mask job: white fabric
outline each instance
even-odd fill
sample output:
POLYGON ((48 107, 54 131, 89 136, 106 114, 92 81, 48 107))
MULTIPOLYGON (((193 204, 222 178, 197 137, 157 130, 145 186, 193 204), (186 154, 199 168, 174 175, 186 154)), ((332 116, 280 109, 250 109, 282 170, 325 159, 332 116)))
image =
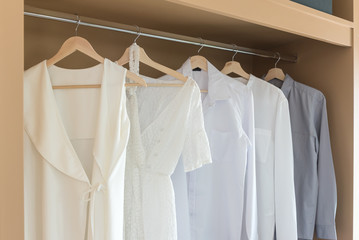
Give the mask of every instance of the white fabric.
MULTIPOLYGON (((209 143, 204 128, 202 109, 199 89, 197 85, 192 79, 188 79, 183 87, 158 87, 138 88, 137 91, 128 90, 128 111, 131 122, 131 134, 127 152, 125 196, 125 240, 176 240, 177 236, 174 193, 170 176, 174 170, 181 154, 183 155, 184 171, 190 171, 211 162, 209 143)), ((162 81, 145 77, 146 82, 160 82, 162 81)))
MULTIPOLYGON (((183 201, 185 193, 183 184, 186 179, 177 169, 172 179, 175 187, 176 198, 182 201, 175 201, 178 215, 178 234, 181 240, 216 240, 221 239, 236 240, 257 239, 257 218, 255 162, 253 97, 251 91, 239 82, 223 74, 208 62, 208 71, 192 71, 190 60, 189 58, 178 71, 187 76, 192 77, 197 82, 201 89, 208 89, 208 94, 202 93, 204 119, 206 131, 210 142, 213 164, 207 166, 187 174, 188 196, 188 201, 183 201), (190 222, 188 218, 186 212, 189 212, 190 222)), ((169 76, 165 76, 161 79, 169 79, 169 76)))
POLYGON ((46 60, 24 72, 24 156, 25 212, 25 240, 105 240, 123 240, 124 169, 125 171, 126 148, 129 136, 129 121, 126 110, 125 81, 126 70, 106 59, 104 63, 87 69, 72 70, 59 68, 55 66, 47 68, 46 60), (102 84, 101 89, 80 89, 52 90, 51 84, 57 85, 68 84, 90 84, 102 84))
POLYGON ((130 60, 129 63, 129 67, 130 71, 136 74, 137 75, 139 75, 139 66, 140 50, 139 46, 135 43, 133 43, 130 47, 129 56, 130 60))
POLYGON ((258 228, 259 240, 297 240, 296 209, 294 183, 294 169, 293 151, 291 129, 288 102, 281 90, 270 84, 252 75, 251 74, 248 83, 244 78, 237 79, 243 83, 247 83, 247 87, 252 90, 254 99, 255 130, 256 140, 257 183, 258 199, 258 228))

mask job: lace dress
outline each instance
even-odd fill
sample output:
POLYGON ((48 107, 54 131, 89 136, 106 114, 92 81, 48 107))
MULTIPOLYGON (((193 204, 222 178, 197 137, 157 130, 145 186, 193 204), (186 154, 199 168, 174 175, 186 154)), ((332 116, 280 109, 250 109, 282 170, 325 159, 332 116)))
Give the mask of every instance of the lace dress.
MULTIPOLYGON (((173 172, 181 155, 182 155, 185 172, 193 170, 211 162, 211 157, 208 140, 204 127, 200 91, 194 80, 190 79, 181 87, 164 87, 132 88, 127 90, 127 107, 131 125, 131 132, 127 150, 125 185, 125 240, 176 240, 177 236, 174 192, 170 176, 173 172)), ((146 82, 160 82, 162 81, 145 77, 146 82)))

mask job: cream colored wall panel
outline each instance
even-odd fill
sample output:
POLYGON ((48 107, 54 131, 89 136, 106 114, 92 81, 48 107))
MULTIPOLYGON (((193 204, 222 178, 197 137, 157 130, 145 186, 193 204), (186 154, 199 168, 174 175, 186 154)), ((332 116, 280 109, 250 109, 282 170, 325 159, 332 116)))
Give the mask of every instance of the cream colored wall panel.
POLYGON ((353 88, 354 94, 354 170, 353 168, 354 174, 354 189, 353 187, 354 195, 354 207, 353 211, 354 217, 353 223, 354 227, 354 239, 359 239, 359 29, 355 30, 354 47, 354 90, 353 88))
POLYGON ((200 9, 229 17, 246 21, 268 27, 291 33, 329 43, 342 46, 351 46, 351 29, 354 23, 339 18, 301 5, 287 0, 228 0, 216 1, 198 0, 194 1, 190 0, 166 0, 171 2, 200 9))
POLYGON ((353 0, 333 0, 333 15, 346 19, 350 21, 353 21, 353 13, 354 15, 353 6, 353 0))
POLYGON ((0 14, 0 78, 1 82, 0 91, 0 109, 1 113, 0 118, 0 187, 1 191, 0 198, 0 240, 20 240, 24 238, 23 213, 23 147, 22 143, 23 135, 22 109, 23 103, 22 91, 23 79, 23 1, 1 1, 0 14))

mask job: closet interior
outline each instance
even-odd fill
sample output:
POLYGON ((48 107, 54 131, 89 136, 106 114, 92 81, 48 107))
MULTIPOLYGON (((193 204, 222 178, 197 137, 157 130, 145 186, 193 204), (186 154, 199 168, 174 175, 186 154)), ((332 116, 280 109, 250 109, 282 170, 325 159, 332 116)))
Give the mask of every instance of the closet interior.
MULTIPOLYGON (((354 239, 354 163, 354 120, 359 120, 354 114, 355 104, 354 77, 358 78, 358 55, 359 42, 358 38, 359 24, 358 9, 354 12, 356 0, 333 0, 333 16, 287 0, 274 0, 256 1, 246 0, 238 1, 224 0, 220 1, 190 0, 157 0, 151 1, 139 0, 125 1, 67 0, 59 1, 25 0, 25 11, 48 15, 55 14, 76 20, 76 15, 85 22, 86 17, 111 22, 132 25, 134 30, 145 28, 198 38, 198 43, 208 40, 245 47, 270 51, 284 56, 297 57, 296 63, 280 60, 277 65, 297 81, 315 88, 323 92, 327 100, 328 117, 338 193, 338 200, 336 221, 338 238, 345 240, 354 239)), ((65 40, 75 34, 76 24, 24 16, 24 68, 26 69, 54 55, 65 40)), ((137 43, 156 61, 177 70, 189 56, 198 55, 199 46, 139 36, 137 43)), ((89 40, 98 53, 113 61, 117 60, 134 40, 136 35, 101 29, 80 25, 77 30, 78 35, 89 40)), ((277 62, 276 58, 267 58, 238 53, 233 59, 239 62, 246 72, 261 78, 277 62)), ((234 52, 203 47, 199 53, 219 69, 223 68, 224 64, 232 59, 234 52)), ((79 53, 76 53, 56 65, 67 68, 83 68, 93 66, 95 61, 79 53)), ((163 74, 141 64, 141 74, 157 78, 163 74)))

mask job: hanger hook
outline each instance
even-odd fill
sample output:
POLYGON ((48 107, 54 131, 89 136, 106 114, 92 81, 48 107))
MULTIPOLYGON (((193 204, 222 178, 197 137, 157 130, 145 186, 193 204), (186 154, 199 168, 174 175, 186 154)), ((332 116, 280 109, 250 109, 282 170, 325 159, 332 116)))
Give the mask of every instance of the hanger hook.
POLYGON ((138 34, 134 40, 133 44, 134 42, 135 44, 137 40, 141 35, 141 30, 139 26, 135 25, 137 29, 137 32, 138 34))
POLYGON ((277 65, 281 59, 280 53, 278 52, 276 52, 276 54, 278 57, 278 59, 275 64, 275 68, 277 68, 277 65))
POLYGON ((77 23, 75 30, 75 34, 77 37, 78 33, 78 29, 81 21, 79 16, 76 14, 77 21, 76 25, 77 23))
POLYGON ((234 58, 238 52, 238 50, 234 49, 238 46, 235 44, 233 44, 233 51, 235 52, 233 56, 232 57, 232 61, 234 61, 234 58))
POLYGON ((205 43, 204 44, 204 39, 202 39, 201 37, 199 38, 201 41, 201 46, 198 50, 197 52, 199 53, 202 49, 203 48, 205 43))

